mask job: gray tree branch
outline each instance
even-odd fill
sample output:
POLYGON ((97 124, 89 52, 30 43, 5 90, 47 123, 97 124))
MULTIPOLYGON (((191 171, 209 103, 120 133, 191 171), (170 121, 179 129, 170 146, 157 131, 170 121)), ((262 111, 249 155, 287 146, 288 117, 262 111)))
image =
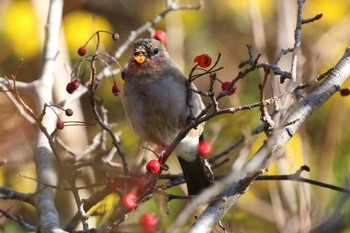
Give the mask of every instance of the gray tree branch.
MULTIPOLYGON (((44 184, 56 185, 58 179, 56 170, 53 163, 52 150, 48 141, 47 135, 40 131, 38 135, 35 153, 34 157, 38 182, 36 190, 37 192, 34 197, 34 201, 39 215, 41 232, 47 233, 58 232, 65 232, 59 228, 59 217, 54 202, 55 190, 43 185, 44 184)), ((52 103, 52 93, 54 81, 54 74, 56 70, 56 57, 58 53, 59 37, 61 24, 63 5, 63 0, 51 0, 50 3, 48 17, 46 27, 46 39, 44 45, 44 50, 43 57, 44 61, 42 74, 36 87, 37 101, 37 107, 39 110, 44 107, 44 103, 52 103)), ((48 132, 50 132, 55 129, 57 119, 54 113, 49 110, 44 117, 42 123, 46 128, 48 132)))

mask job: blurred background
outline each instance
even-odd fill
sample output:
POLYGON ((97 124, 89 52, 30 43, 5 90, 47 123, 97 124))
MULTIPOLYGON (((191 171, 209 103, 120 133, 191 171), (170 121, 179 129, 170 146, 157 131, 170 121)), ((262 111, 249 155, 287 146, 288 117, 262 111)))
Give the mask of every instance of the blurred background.
MULTIPOLYGON (((216 74, 223 81, 231 81, 239 72, 238 63, 248 58, 246 44, 252 44, 255 54, 262 53, 261 62, 273 63, 281 49, 293 47, 297 7, 296 0, 258 0, 222 1, 205 1, 205 8, 199 11, 188 10, 172 12, 153 28, 165 30, 170 38, 166 45, 171 56, 187 74, 194 64, 194 56, 208 52, 214 59, 221 53, 219 65, 225 68, 216 74)), ((287 181, 278 182, 268 181, 255 181, 251 188, 226 215, 223 222, 229 232, 307 232, 336 214, 340 216, 331 232, 350 232, 350 223, 345 220, 350 218, 350 206, 340 193, 323 188, 287 181)), ((69 81, 72 67, 80 58, 76 52, 96 30, 116 31, 120 36, 120 41, 112 41, 109 35, 101 36, 101 51, 113 54, 127 38, 129 34, 164 10, 165 0, 98 0, 65 0, 58 67, 58 74, 54 92, 57 103, 67 97, 65 86, 69 81)), ((267 174, 292 174, 301 166, 305 164, 311 168, 311 172, 304 175, 316 180, 346 187, 350 162, 350 140, 347 136, 350 131, 350 99, 336 95, 315 113, 287 146, 278 160, 272 165, 267 174)), ((0 76, 10 77, 17 69, 21 57, 24 61, 16 77, 19 81, 30 82, 40 77, 42 66, 41 58, 47 14, 48 1, 34 0, 1 0, 0 5, 0 76)), ((300 80, 306 82, 335 65, 350 42, 350 2, 346 0, 308 0, 303 9, 303 18, 311 18, 322 12, 322 20, 302 26, 302 50, 300 56, 298 73, 300 80)), ((0 160, 5 164, 0 167, 0 184, 9 186, 21 192, 34 192, 35 182, 15 175, 20 174, 35 178, 35 172, 32 160, 37 129, 24 120, 3 93, 0 97, 0 160)), ((214 154, 221 151, 245 134, 260 124, 258 109, 229 115, 221 116, 207 122, 205 136, 214 145, 214 154)), ((127 153, 130 164, 139 165, 139 140, 127 125, 119 97, 113 96, 111 92, 112 78, 104 79, 97 92, 108 110, 109 119, 116 131, 121 132, 122 147, 127 153)), ((235 94, 220 101, 220 107, 235 106, 257 102, 259 97, 260 72, 255 72, 237 83, 238 89, 235 94)), ((66 143, 78 153, 83 151, 98 131, 97 127, 71 127, 61 134, 66 143)), ((245 143, 227 156, 231 160, 214 172, 224 174, 231 169, 236 157, 247 158, 259 148, 265 136, 260 135, 248 138, 245 143)), ((166 227, 181 209, 183 201, 171 201, 169 216, 161 212, 155 200, 143 205, 138 211, 154 210, 161 219, 162 227, 166 227)), ((36 221, 31 207, 13 201, 1 200, 0 207, 21 215, 30 222, 36 221)), ((92 120, 87 96, 83 96, 80 102, 76 101, 72 108, 78 113, 74 115, 76 120, 92 120)), ((0 221, 4 232, 21 232, 21 227, 1 216, 0 221)), ((280 62, 280 67, 290 72, 290 56, 286 55, 280 62)), ((204 91, 208 86, 208 80, 203 77, 195 84, 204 91)), ((120 64, 125 65, 130 54, 128 49, 119 60, 120 64)), ((23 98, 31 105, 32 95, 23 91, 23 98)), ((195 0, 183 0, 179 4, 198 4, 195 0)), ((135 223, 137 218, 131 216, 125 225, 135 223)), ((93 41, 87 46, 88 52, 94 50, 95 45, 93 41)), ((179 171, 175 160, 170 162, 175 171, 179 171)), ((122 86, 123 82, 120 75, 115 76, 117 82, 122 86)), ((174 193, 183 194, 183 189, 175 188, 174 193)), ((63 222, 70 218, 68 212, 66 217, 62 217, 63 222)), ((150 33, 144 33, 142 37, 149 37, 150 33)), ((105 205, 112 205, 115 198, 105 205)), ((350 80, 344 85, 350 87, 350 80)), ((219 91, 220 85, 214 87, 219 91)))

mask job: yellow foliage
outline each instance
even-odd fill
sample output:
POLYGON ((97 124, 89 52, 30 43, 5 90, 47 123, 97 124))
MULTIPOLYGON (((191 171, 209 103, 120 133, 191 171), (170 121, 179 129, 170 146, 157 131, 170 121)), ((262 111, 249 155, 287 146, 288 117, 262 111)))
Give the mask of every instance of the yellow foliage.
MULTIPOLYGON (((71 55, 78 57, 77 50, 86 43, 86 42, 94 32, 100 30, 113 31, 112 27, 106 18, 86 12, 82 11, 75 11, 63 18, 63 24, 67 45, 69 49, 71 55)), ((100 34, 101 42, 100 46, 109 46, 113 41, 111 36, 107 34, 100 34)), ((87 47, 88 53, 91 53, 95 48, 96 40, 91 40, 87 47)))
MULTIPOLYGON (((300 166, 304 165, 303 153, 302 149, 305 142, 303 142, 301 137, 299 133, 296 133, 293 137, 282 150, 280 153, 283 154, 283 157, 277 159, 277 161, 273 161, 268 169, 268 174, 274 175, 275 174, 284 174, 293 173, 300 168, 300 166), (283 168, 278 165, 284 164, 283 168)), ((259 134, 256 139, 252 146, 251 154, 255 153, 259 148, 262 144, 262 143, 267 137, 263 134, 259 134)))
POLYGON ((321 13, 323 14, 322 23, 333 24, 340 20, 343 17, 348 14, 348 7, 345 5, 349 5, 349 4, 348 0, 339 0, 335 1, 323 0, 316 0, 312 1, 307 1, 305 5, 303 14, 305 18, 310 18, 316 15, 321 13))
POLYGON ((226 1, 226 4, 230 6, 231 8, 232 9, 236 11, 246 11, 248 8, 248 1, 226 1))
POLYGON ((16 1, 10 5, 5 13, 4 18, 5 23, 3 27, 5 43, 9 44, 12 49, 14 53, 17 57, 30 58, 36 55, 40 49, 40 45, 38 25, 35 13, 32 8, 31 4, 26 1, 16 1))
POLYGON ((232 8, 232 10, 239 12, 243 12, 246 14, 248 11, 250 6, 248 5, 253 4, 258 4, 259 6, 260 11, 265 15, 271 15, 271 12, 274 7, 275 3, 274 1, 266 0, 247 0, 243 1, 229 1, 225 2, 232 8))
POLYGON ((36 181, 31 179, 36 179, 36 176, 34 163, 24 163, 23 165, 22 163, 20 169, 6 168, 1 167, 0 170, 0 184, 4 185, 4 184, 14 190, 25 193, 34 193, 36 188, 36 181))
POLYGON ((283 153, 284 155, 281 159, 283 160, 282 163, 284 165, 282 169, 279 165, 279 173, 285 173, 283 174, 289 173, 293 173, 300 168, 300 166, 304 165, 305 162, 303 156, 303 149, 304 145, 303 144, 307 143, 304 138, 302 140, 300 133, 296 133, 293 137, 287 144, 284 149, 283 153))
POLYGON ((6 172, 2 169, 0 169, 0 184, 5 184, 5 174, 6 172))

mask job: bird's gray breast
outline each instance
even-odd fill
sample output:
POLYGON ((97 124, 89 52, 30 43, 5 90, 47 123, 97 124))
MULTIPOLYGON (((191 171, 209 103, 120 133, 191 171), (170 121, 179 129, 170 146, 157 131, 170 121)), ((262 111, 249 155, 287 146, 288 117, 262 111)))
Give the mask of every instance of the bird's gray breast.
POLYGON ((135 131, 145 140, 161 145, 165 145, 171 142, 177 134, 179 130, 185 126, 186 118, 188 114, 188 108, 186 105, 186 89, 185 82, 174 81, 174 77, 167 75, 159 79, 152 79, 147 77, 143 77, 134 84, 132 79, 126 82, 124 88, 124 106, 127 118, 135 131))

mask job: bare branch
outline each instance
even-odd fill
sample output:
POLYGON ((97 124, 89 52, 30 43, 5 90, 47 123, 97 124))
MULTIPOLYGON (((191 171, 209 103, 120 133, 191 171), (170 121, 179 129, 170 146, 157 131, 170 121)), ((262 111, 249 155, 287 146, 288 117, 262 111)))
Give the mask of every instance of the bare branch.
POLYGON ((338 91, 340 86, 347 78, 350 74, 350 48, 347 48, 344 54, 332 72, 323 83, 319 86, 307 97, 300 101, 297 108, 288 116, 285 122, 291 122, 298 118, 299 120, 283 129, 276 131, 245 165, 238 171, 234 171, 221 181, 204 191, 187 206, 178 217, 170 230, 173 230, 182 225, 194 211, 198 205, 208 202, 219 191, 225 188, 225 185, 230 185, 219 196, 226 196, 225 201, 215 201, 209 205, 207 209, 198 217, 195 223, 191 228, 190 232, 210 232, 213 227, 217 224, 229 209, 249 186, 251 181, 263 170, 267 167, 274 153, 278 151, 290 140, 297 130, 306 119, 334 94, 338 91))
MULTIPOLYGON (((37 190, 39 191, 35 197, 35 203, 40 219, 41 231, 45 233, 48 232, 63 232, 59 226, 59 217, 54 202, 54 195, 55 193, 53 189, 43 187, 41 183, 45 183, 53 185, 57 184, 57 176, 51 156, 53 144, 48 143, 48 135, 47 130, 42 127, 40 127, 44 132, 39 133, 37 143, 35 156, 34 157, 36 165, 37 176, 40 181, 37 186, 37 190)), ((63 4, 63 0, 51 0, 50 3, 46 28, 47 35, 43 54, 44 62, 42 73, 36 89, 38 98, 37 99, 37 105, 39 108, 43 107, 45 103, 52 103, 52 93, 54 77, 53 75, 56 69, 56 57, 58 52, 59 38, 61 23, 63 4)), ((43 119, 42 125, 53 129, 56 124, 56 117, 53 113, 43 119)))
POLYGON ((264 69, 265 74, 264 77, 262 84, 260 86, 260 98, 261 104, 260 109, 261 115, 260 119, 267 125, 268 129, 269 130, 273 128, 275 124, 268 112, 267 107, 267 105, 265 99, 265 88, 267 79, 269 74, 269 70, 268 69, 264 69))
POLYGON ((7 218, 10 219, 14 220, 16 222, 28 231, 32 231, 37 232, 38 228, 24 221, 22 217, 20 216, 15 216, 8 211, 4 210, 0 208, 0 213, 7 218))
MULTIPOLYGON (((204 6, 204 0, 198 0, 198 5, 182 5, 184 6, 179 5, 174 1, 170 4, 166 4, 166 8, 151 20, 145 23, 138 28, 130 32, 129 36, 128 37, 117 50, 114 54, 115 59, 119 59, 122 55, 127 49, 130 45, 132 43, 136 40, 136 38, 149 29, 154 25, 161 21, 163 18, 171 12, 175 11, 184 10, 199 10, 203 8, 204 6)), ((105 75, 108 71, 105 67, 97 76, 97 80, 101 80, 105 75)), ((119 68, 118 71, 120 71, 119 68)))
POLYGON ((324 14, 317 14, 317 15, 313 17, 308 19, 304 19, 302 20, 302 24, 305 24, 313 22, 321 19, 323 15, 324 14))
MULTIPOLYGON (((19 114, 31 124, 35 124, 35 120, 30 113, 29 115, 22 103, 17 100, 16 95, 15 96, 12 92, 13 89, 11 88, 14 86, 8 87, 9 84, 5 80, 1 79, 0 82, 0 87, 3 91, 7 97, 13 104, 17 109, 19 112, 19 114)), ((33 86, 35 85, 27 84, 26 84, 28 89, 33 89, 33 86)), ((18 82, 17 85, 18 87, 18 82)), ((7 79, 6 77, 5 79, 7 79)))
POLYGON ((11 199, 23 201, 27 203, 32 205, 34 204, 33 202, 32 195, 30 194, 21 193, 11 189, 4 186, 0 186, 1 199, 11 199))
POLYGON ((113 145, 114 145, 117 150, 120 157, 123 163, 124 175, 128 175, 129 171, 128 165, 126 160, 126 156, 125 152, 121 149, 120 143, 116 136, 112 130, 103 119, 102 119, 97 110, 96 102, 94 92, 94 82, 96 79, 96 73, 95 60, 93 59, 91 63, 91 75, 89 87, 90 95, 90 101, 91 109, 94 115, 95 119, 99 124, 102 128, 104 130, 108 132, 112 140, 113 145))

